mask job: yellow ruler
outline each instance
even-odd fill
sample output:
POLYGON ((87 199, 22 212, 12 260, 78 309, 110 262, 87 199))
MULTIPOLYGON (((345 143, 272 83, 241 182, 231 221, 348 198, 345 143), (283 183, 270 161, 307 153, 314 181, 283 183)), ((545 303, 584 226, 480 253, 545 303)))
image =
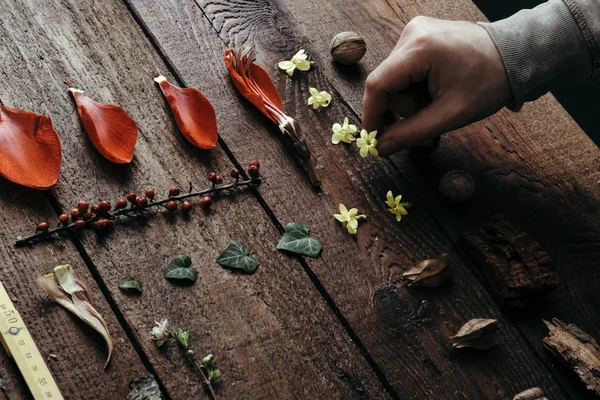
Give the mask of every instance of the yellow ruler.
POLYGON ((15 361, 23 377, 35 400, 50 399, 56 400, 63 398, 34 341, 17 310, 8 295, 2 283, 0 281, 0 339, 5 349, 8 353, 15 361))

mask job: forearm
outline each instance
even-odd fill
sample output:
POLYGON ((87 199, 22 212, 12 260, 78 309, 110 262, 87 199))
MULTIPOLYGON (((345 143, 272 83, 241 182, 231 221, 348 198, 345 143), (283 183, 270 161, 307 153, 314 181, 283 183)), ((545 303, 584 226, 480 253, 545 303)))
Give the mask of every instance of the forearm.
POLYGON ((481 23, 487 30, 499 51, 509 79, 514 98, 508 108, 518 110, 524 102, 536 99, 547 92, 554 84, 570 81, 594 81, 600 79, 600 0, 552 0, 530 10, 524 10, 506 19, 492 23, 481 23))

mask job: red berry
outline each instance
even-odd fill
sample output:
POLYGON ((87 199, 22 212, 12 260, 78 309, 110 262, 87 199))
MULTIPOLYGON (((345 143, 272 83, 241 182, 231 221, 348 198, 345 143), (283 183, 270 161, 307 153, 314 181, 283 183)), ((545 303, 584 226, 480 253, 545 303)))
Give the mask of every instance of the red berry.
POLYGON ((205 209, 209 209, 212 204, 212 198, 209 196, 203 196, 201 200, 202 207, 205 209))
POLYGON ((257 178, 259 175, 259 170, 257 166, 255 165, 250 165, 248 168, 248 175, 252 178, 257 178))
POLYGON ((85 228, 86 224, 85 221, 81 220, 77 220, 75 223, 75 227, 80 230, 85 228))
POLYGON ((97 214, 99 211, 99 209, 97 205, 92 205, 91 208, 91 210, 93 214, 97 214))
POLYGON ((83 217, 84 219, 88 219, 92 218, 93 214, 91 210, 88 210, 83 213, 83 217))
POLYGON ((167 203, 166 207, 168 211, 176 211, 178 207, 178 205, 176 201, 171 200, 167 203))
POLYGON ((111 225, 111 221, 107 219, 102 219, 94 223, 96 229, 99 231, 103 232, 108 230, 109 229, 111 225))
POLYGON ((155 190, 153 189, 149 189, 145 191, 145 197, 151 200, 153 200, 155 196, 155 190))
POLYGON ((61 214, 58 219, 59 219, 59 222, 64 225, 68 225, 69 223, 69 216, 66 214, 61 214))
POLYGON ((101 213, 108 213, 111 209, 111 203, 107 201, 101 201, 98 205, 98 211, 101 213))
POLYGON ((230 172, 230 176, 235 179, 238 179, 240 174, 239 170, 237 169, 232 169, 230 172))
POLYGON ((178 196, 180 193, 180 188, 176 186, 169 188, 169 196, 171 197, 178 196))
POLYGON ((216 183, 217 178, 217 174, 214 172, 210 172, 208 175, 208 180, 213 183, 216 183))
POLYGON ((137 197, 138 196, 134 193, 129 193, 126 197, 128 201, 132 204, 135 204, 137 197))
POLYGON ((144 197, 137 197, 135 204, 139 209, 143 209, 147 207, 148 203, 148 199, 144 197))
POLYGON ((75 221, 79 218, 80 214, 79 210, 77 208, 73 208, 71 212, 71 218, 74 222, 75 221))
POLYGON ((80 200, 77 205, 77 209, 82 213, 85 213, 89 208, 89 203, 85 201, 80 200))
POLYGON ((192 209, 193 207, 192 203, 191 203, 188 201, 183 201, 181 205, 182 212, 185 214, 189 213, 192 209))
POLYGON ((260 169, 260 162, 258 160, 254 160, 249 163, 249 167, 253 165, 256 166, 257 169, 260 169))
POLYGON ((49 228, 49 224, 46 222, 41 222, 43 223, 39 223, 36 229, 36 231, 44 232, 48 231, 49 228))
POLYGON ((123 199, 119 199, 116 204, 116 207, 114 207, 118 210, 119 209, 123 209, 127 207, 127 201, 123 199))
POLYGON ((217 175, 214 183, 217 184, 222 184, 223 182, 223 180, 221 176, 217 175))

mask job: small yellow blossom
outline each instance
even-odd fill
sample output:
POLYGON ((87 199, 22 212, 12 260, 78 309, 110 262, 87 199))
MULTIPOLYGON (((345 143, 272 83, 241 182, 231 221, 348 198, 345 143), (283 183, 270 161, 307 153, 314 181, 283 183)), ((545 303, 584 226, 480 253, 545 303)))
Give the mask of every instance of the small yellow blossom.
POLYGON ((401 220, 403 216, 408 214, 406 208, 410 208, 411 204, 407 202, 401 202, 402 198, 402 195, 397 195, 399 196, 394 197, 391 190, 387 194, 387 199, 384 203, 389 207, 388 211, 396 216, 396 220, 399 221, 401 220))
POLYGON ((332 136, 332 143, 337 144, 341 142, 350 143, 355 140, 355 136, 358 131, 357 127, 353 124, 349 124, 348 118, 344 118, 343 126, 336 122, 332 127, 332 131, 335 133, 332 136))
POLYGON ((296 68, 301 71, 308 71, 314 62, 307 60, 307 54, 305 54, 305 50, 301 49, 293 56, 291 60, 285 60, 278 63, 278 67, 286 72, 290 76, 292 76, 296 68))
POLYGON ((320 107, 326 107, 330 104, 331 100, 331 96, 328 92, 324 91, 319 91, 315 88, 310 87, 309 91, 311 95, 308 99, 308 105, 312 105, 314 110, 320 107))
POLYGON ((363 128, 360 134, 360 138, 356 142, 360 150, 360 155, 365 159, 369 153, 370 154, 375 157, 378 157, 378 152, 376 147, 377 143, 376 134, 377 136, 377 130, 373 131, 369 133, 363 128))
POLYGON ((339 208, 341 214, 334 214, 334 217, 339 221, 346 224, 347 231, 351 234, 356 235, 358 226, 358 221, 368 218, 364 215, 358 215, 358 210, 355 208, 348 210, 344 205, 340 203, 339 208))

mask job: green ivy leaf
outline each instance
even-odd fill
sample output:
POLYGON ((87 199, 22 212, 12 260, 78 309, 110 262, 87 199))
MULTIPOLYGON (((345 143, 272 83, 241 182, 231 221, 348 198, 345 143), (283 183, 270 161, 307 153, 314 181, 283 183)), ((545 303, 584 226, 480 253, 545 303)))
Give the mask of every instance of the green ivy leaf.
POLYGON ((318 257, 322 249, 322 245, 320 241, 314 238, 310 238, 309 235, 310 230, 305 224, 297 223, 289 223, 287 226, 283 235, 277 246, 277 250, 283 250, 303 255, 314 258, 318 257))
POLYGON ((239 269, 246 273, 251 274, 257 269, 257 259, 249 255, 250 253, 248 248, 244 243, 231 240, 228 245, 219 256, 216 261, 220 265, 228 268, 239 269))
POLYGON ((198 273, 195 269, 191 267, 192 262, 189 256, 178 255, 169 263, 165 269, 164 276, 167 279, 183 280, 187 280, 192 282, 196 281, 198 277, 198 273))
POLYGON ((136 292, 140 294, 142 293, 142 282, 136 279, 132 276, 128 277, 128 278, 121 280, 119 284, 119 288, 124 291, 129 293, 133 293, 136 292))

